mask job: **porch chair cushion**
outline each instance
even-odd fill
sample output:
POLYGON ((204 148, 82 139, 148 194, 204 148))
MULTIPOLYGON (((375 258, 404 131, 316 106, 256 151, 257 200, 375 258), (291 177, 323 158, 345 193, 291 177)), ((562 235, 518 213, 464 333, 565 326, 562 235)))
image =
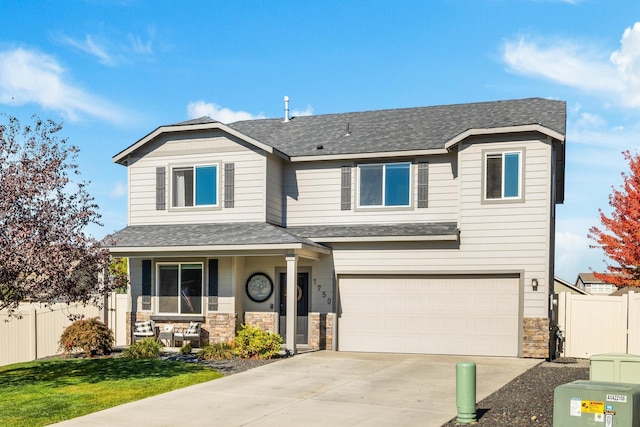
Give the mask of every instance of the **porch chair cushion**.
POLYGON ((189 327, 181 332, 176 332, 174 335, 174 340, 177 342, 185 342, 183 341, 197 342, 198 346, 202 345, 201 344, 201 339, 200 335, 201 329, 201 322, 190 322, 189 327))
POLYGON ((198 322, 190 322, 190 324, 187 330, 185 332, 184 330, 184 335, 195 335, 199 334, 200 330, 200 323, 198 322))
POLYGON ((136 322, 135 324, 134 335, 139 336, 155 336, 155 333, 154 328, 151 321, 142 321, 140 322, 136 322))

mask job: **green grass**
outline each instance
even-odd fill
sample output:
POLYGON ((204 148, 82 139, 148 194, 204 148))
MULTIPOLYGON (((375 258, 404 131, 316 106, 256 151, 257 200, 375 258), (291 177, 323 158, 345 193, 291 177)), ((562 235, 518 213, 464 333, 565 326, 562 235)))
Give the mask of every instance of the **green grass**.
POLYGON ((17 364, 0 367, 0 426, 40 426, 62 421, 125 403, 218 378, 223 376, 215 370, 194 364, 148 359, 100 358, 102 359, 55 359, 17 364))

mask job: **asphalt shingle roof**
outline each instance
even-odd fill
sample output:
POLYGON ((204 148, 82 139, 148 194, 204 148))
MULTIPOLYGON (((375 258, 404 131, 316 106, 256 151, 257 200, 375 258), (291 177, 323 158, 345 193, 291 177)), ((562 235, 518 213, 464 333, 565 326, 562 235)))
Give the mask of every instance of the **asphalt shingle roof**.
POLYGON ((448 236, 457 233, 457 223, 391 224, 347 225, 331 225, 296 227, 285 228, 266 223, 252 222, 248 223, 177 224, 169 225, 143 225, 129 226, 111 235, 117 242, 111 247, 194 247, 196 250, 198 246, 291 244, 302 243, 310 246, 325 247, 308 239, 310 238, 330 240, 337 237, 378 237, 401 236, 448 236))
POLYGON ((322 246, 307 239, 296 236, 290 233, 285 229, 268 223, 251 222, 249 223, 222 223, 200 224, 142 225, 128 226, 110 236, 117 240, 114 247, 160 247, 183 246, 248 245, 300 243, 318 247, 322 246))
POLYGON ((469 129, 488 129, 524 125, 539 124, 565 135, 566 128, 566 102, 539 98, 523 99, 426 107, 396 109, 349 113, 318 115, 296 117, 285 123, 282 118, 244 121, 227 124, 231 128, 273 147, 290 156, 304 156, 418 150, 443 148, 445 143, 469 129))
POLYGON ((445 223, 421 223, 399 224, 369 224, 347 225, 322 225, 291 227, 287 228, 288 231, 296 235, 314 239, 327 239, 328 242, 332 238, 355 237, 383 237, 406 236, 448 236, 457 234, 457 225, 454 221, 445 223))

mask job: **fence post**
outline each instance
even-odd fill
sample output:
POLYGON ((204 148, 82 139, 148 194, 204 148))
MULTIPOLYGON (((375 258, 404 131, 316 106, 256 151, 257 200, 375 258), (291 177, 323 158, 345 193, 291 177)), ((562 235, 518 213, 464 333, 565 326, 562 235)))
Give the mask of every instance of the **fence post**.
POLYGON ((37 312, 35 308, 31 304, 29 311, 29 325, 30 347, 30 355, 29 353, 30 360, 34 360, 38 358, 37 351, 37 312))

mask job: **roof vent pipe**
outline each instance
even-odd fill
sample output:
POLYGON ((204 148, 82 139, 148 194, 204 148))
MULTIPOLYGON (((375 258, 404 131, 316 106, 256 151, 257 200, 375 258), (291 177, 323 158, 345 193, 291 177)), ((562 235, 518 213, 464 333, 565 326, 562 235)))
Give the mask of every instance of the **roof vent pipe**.
POLYGON ((284 122, 288 122, 289 120, 289 98, 288 96, 284 96, 284 103, 285 107, 284 112, 284 122))

